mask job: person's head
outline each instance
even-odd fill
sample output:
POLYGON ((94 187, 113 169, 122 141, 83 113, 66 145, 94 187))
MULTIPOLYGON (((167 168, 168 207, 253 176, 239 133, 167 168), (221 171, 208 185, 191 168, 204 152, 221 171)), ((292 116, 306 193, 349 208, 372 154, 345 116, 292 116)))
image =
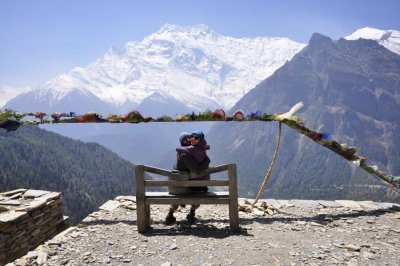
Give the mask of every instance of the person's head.
POLYGON ((191 144, 190 140, 191 134, 187 132, 181 132, 179 138, 179 139, 181 146, 187 146, 191 145, 191 144))
POLYGON ((190 137, 190 141, 192 145, 194 145, 200 142, 200 140, 204 139, 204 133, 202 131, 198 130, 194 132, 193 132, 190 137))

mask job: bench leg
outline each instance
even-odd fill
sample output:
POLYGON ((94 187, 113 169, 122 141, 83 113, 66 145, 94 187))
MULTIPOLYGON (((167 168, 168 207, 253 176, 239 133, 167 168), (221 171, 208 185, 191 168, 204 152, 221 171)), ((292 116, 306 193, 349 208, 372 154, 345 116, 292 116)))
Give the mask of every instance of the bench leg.
POLYGON ((137 204, 137 224, 138 232, 141 233, 145 232, 147 228, 146 223, 146 217, 147 217, 144 203, 142 204, 137 204))
POLYGON ((145 196, 144 175, 144 169, 143 165, 136 165, 135 169, 136 183, 136 191, 137 219, 137 228, 139 233, 142 233, 146 231, 147 227, 147 222, 146 220, 147 216, 145 202, 145 196))
POLYGON ((229 205, 229 211, 230 223, 230 227, 232 231, 237 232, 240 230, 239 225, 239 220, 238 205, 236 200, 236 204, 231 202, 229 205))
POLYGON ((237 181, 237 174, 236 165, 231 163, 228 167, 229 185, 229 208, 230 224, 231 230, 235 232, 239 231, 239 223, 238 202, 237 181))
POLYGON ((150 227, 150 206, 151 205, 147 204, 145 206, 145 213, 146 225, 146 229, 150 227))

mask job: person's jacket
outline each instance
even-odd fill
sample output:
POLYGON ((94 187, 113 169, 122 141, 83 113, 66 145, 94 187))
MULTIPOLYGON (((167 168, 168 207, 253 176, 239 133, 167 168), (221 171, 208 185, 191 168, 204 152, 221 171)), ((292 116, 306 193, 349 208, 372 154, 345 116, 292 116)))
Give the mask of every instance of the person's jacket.
POLYGON ((201 162, 205 159, 206 155, 206 150, 208 150, 211 148, 210 147, 207 143, 203 137, 196 145, 185 146, 181 146, 175 149, 179 154, 186 153, 187 153, 191 155, 195 158, 197 162, 201 162))

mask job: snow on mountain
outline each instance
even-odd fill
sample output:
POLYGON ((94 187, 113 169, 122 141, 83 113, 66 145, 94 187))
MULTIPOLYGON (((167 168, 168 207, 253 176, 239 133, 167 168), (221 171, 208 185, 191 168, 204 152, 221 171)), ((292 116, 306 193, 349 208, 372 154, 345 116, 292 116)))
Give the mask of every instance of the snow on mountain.
POLYGON ((192 111, 186 104, 177 100, 170 95, 162 91, 157 91, 153 93, 153 94, 146 98, 137 106, 137 110, 149 116, 158 117, 167 114, 174 116, 176 116, 180 114, 184 114, 189 113, 192 111))
POLYGON ((352 34, 346 37, 345 38, 345 39, 350 40, 356 40, 361 38, 364 39, 369 39, 377 41, 378 43, 386 48, 391 51, 400 55, 400 31, 392 30, 382 30, 374 28, 369 27, 365 27, 356 31, 352 34))
POLYGON ((175 103, 179 102, 195 112, 219 107, 230 108, 245 94, 290 59, 306 45, 283 38, 268 37, 246 38, 234 38, 221 35, 204 25, 185 27, 167 24, 157 32, 145 38, 140 42, 134 41, 126 43, 122 49, 112 48, 99 58, 85 68, 77 67, 68 73, 60 75, 38 87, 35 92, 43 95, 51 93, 52 97, 49 101, 49 105, 56 107, 57 103, 73 91, 80 90, 85 96, 89 92, 105 103, 122 113, 137 108, 147 97, 152 97, 150 102, 155 102, 158 97, 153 97, 157 91, 174 99, 175 103))
POLYGON ((115 108, 101 100, 98 97, 88 90, 81 88, 68 88, 68 91, 45 89, 37 89, 26 92, 19 95, 7 102, 6 107, 22 112, 35 112, 40 111, 48 113, 56 112, 74 112, 78 113, 96 112, 105 115, 116 112, 115 108))
POLYGON ((18 95, 22 93, 28 92, 29 91, 33 89, 30 87, 14 87, 7 85, 2 85, 4 86, 0 86, 0 107, 2 107, 10 100, 18 95))

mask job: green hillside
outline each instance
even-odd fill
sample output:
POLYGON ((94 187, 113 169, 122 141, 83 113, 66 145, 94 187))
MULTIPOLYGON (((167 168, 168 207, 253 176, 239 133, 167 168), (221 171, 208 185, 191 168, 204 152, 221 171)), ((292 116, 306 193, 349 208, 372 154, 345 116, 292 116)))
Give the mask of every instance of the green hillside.
POLYGON ((6 191, 19 188, 23 188, 56 191, 61 191, 64 199, 64 213, 70 217, 71 223, 75 224, 106 201, 114 198, 118 195, 134 195, 134 165, 122 159, 117 155, 98 144, 92 143, 86 143, 74 140, 46 131, 35 126, 24 126, 11 133, 0 128, 0 191, 6 191))

